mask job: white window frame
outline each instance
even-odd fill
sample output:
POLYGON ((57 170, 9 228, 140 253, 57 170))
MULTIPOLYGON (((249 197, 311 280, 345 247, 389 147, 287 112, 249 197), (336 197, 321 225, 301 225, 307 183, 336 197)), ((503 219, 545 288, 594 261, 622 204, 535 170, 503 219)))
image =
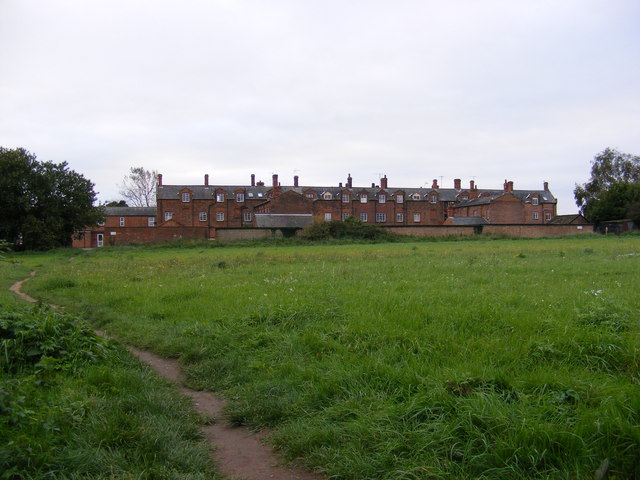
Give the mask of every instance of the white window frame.
POLYGON ((252 212, 244 212, 243 216, 243 220, 246 222, 251 222, 252 220, 252 212))
POLYGON ((325 192, 322 196, 324 200, 331 200, 333 199, 333 195, 329 192, 325 192))
POLYGON ((190 194, 187 192, 183 192, 181 195, 181 200, 183 203, 187 203, 190 202, 190 194))
POLYGON ((343 212, 342 215, 342 219, 343 221, 350 217, 351 216, 350 213, 346 212, 343 212))
POLYGON ((343 203, 349 203, 350 201, 350 195, 345 193, 343 193, 341 197, 343 203))
POLYGON ((120 227, 124 227, 125 225, 125 217, 123 216, 122 215, 119 219, 119 225, 120 227))
POLYGON ((216 202, 219 203, 223 203, 225 200, 225 194, 223 193, 217 193, 216 196, 216 202))
POLYGON ((404 196, 403 194, 399 194, 397 195, 396 196, 396 203, 403 203, 404 201, 404 196))
POLYGON ((329 222, 332 220, 332 214, 328 212, 326 213, 324 213, 324 221, 329 222))
POLYGON ((243 203, 245 200, 245 194, 243 193, 237 193, 236 196, 236 202, 239 203, 243 203))
POLYGON ((360 212, 360 220, 363 222, 368 222, 368 214, 366 212, 362 212, 361 214, 360 212))
POLYGON ((377 212, 379 213, 376 213, 376 223, 381 223, 386 222, 386 213, 381 212, 377 212))
POLYGON ((315 198, 315 194, 310 192, 305 194, 306 198, 313 199, 315 198))
POLYGON ((221 222, 223 222, 225 218, 225 216, 224 212, 216 212, 216 221, 221 222))
POLYGON ((98 248, 102 248, 104 244, 104 234, 100 233, 98 233, 96 238, 97 246, 98 248))
POLYGON ((170 211, 165 211, 164 214, 164 220, 167 221, 171 220, 172 218, 172 212, 170 211))
POLYGON ((552 214, 550 212, 546 212, 545 215, 545 221, 551 221, 552 217, 552 214))
POLYGON ((148 218, 148 227, 155 227, 155 217, 151 216, 149 217, 148 218))
POLYGON ((203 212, 199 212, 199 221, 202 222, 206 222, 207 220, 207 212, 201 211, 203 212))
POLYGON ((532 205, 539 205, 539 199, 537 197, 533 197, 531 200, 532 205))
POLYGON ((430 203, 434 204, 437 203, 438 198, 436 194, 431 194, 430 197, 430 203))
POLYGON ((421 220, 421 214, 419 213, 414 213, 413 216, 413 220, 415 223, 419 223, 421 220))
POLYGON ((402 213, 396 213, 396 222, 400 223, 403 222, 404 222, 404 214, 402 213))
POLYGON ((378 197, 378 202, 381 203, 386 203, 386 194, 379 194, 378 197))
POLYGON ((533 212, 532 216, 533 220, 538 220, 539 218, 539 213, 537 212, 533 212))
POLYGON ((360 194, 360 203, 367 203, 368 201, 368 195, 366 194, 360 194))

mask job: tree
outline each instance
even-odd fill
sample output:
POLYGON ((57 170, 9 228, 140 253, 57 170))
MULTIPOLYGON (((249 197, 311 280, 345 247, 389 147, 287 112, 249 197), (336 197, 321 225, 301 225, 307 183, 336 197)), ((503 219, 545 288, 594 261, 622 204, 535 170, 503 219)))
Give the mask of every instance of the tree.
POLYGON ((108 207, 128 207, 128 205, 125 200, 121 200, 117 201, 113 200, 115 201, 110 201, 105 203, 103 206, 108 207))
POLYGON ((39 162, 35 155, 22 148, 8 149, 0 147, 0 206, 2 213, 0 217, 0 239, 4 239, 18 249, 45 249, 70 245, 73 233, 89 225, 93 225, 104 219, 102 210, 93 206, 96 199, 94 184, 76 172, 69 169, 67 163, 39 162))
POLYGON ((576 185, 574 192, 576 203, 583 215, 592 223, 598 223, 609 220, 616 220, 626 218, 629 210, 635 202, 640 201, 640 156, 619 152, 615 149, 607 148, 595 157, 592 164, 590 181, 582 185, 576 185))
POLYGON ((144 207, 155 206, 156 200, 155 190, 156 188, 156 180, 158 175, 158 171, 149 171, 141 167, 132 167, 128 175, 124 177, 123 182, 120 186, 120 194, 128 200, 131 206, 140 207, 144 207))

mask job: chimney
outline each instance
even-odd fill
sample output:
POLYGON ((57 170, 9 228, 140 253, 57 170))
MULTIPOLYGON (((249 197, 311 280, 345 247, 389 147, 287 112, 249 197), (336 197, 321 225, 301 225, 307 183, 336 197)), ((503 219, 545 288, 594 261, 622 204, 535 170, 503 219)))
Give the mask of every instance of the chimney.
POLYGON ((162 176, 163 178, 162 174, 158 174, 157 177, 157 182, 158 186, 162 186, 162 176))
POLYGON ((461 179, 454 179, 454 189, 459 190, 461 189, 461 179))
POLYGON ((260 180, 260 181, 257 182, 257 186, 259 187, 263 187, 264 186, 264 182, 260 180))
POLYGON ((371 184, 371 188, 375 188, 375 184, 373 181, 371 184))
POLYGON ((299 178, 296 174, 296 176, 294 176, 294 187, 298 187, 299 185, 299 178))
POLYGON ((437 181, 437 179, 433 179, 432 186, 431 188, 434 189, 438 189, 439 187, 437 181))
POLYGON ((343 183, 341 181, 339 184, 339 188, 342 188, 343 187, 343 183))
POLYGON ((470 189, 471 191, 475 190, 475 184, 474 180, 470 180, 470 189))
POLYGON ((385 176, 381 178, 381 188, 386 190, 388 187, 388 180, 386 174, 385 176))
POLYGON ((506 192, 513 191, 513 181, 509 181, 505 180, 504 187, 504 191, 506 192))
POLYGON ((210 175, 206 174, 204 176, 204 185, 207 186, 209 185, 209 176, 210 175))
POLYGON ((255 187, 255 174, 251 174, 251 186, 254 187, 255 187))
POLYGON ((278 176, 277 174, 273 174, 272 179, 272 185, 273 187, 277 187, 279 185, 278 182, 278 176))
POLYGON ((347 180, 347 185, 346 183, 347 188, 352 188, 352 178, 349 172, 347 180))
POLYGON ((544 186, 544 191, 548 191, 547 192, 549 191, 549 186, 548 182, 545 181, 543 184, 544 186))

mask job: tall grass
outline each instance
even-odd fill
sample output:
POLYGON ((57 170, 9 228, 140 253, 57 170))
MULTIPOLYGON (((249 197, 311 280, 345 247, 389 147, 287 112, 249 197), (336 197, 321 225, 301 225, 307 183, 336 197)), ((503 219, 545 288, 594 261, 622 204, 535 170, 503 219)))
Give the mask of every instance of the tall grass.
POLYGON ((337 479, 495 478, 588 478, 608 458, 611 475, 629 479, 640 475, 639 309, 640 247, 637 237, 456 242, 200 249, 138 249, 88 252, 71 262, 50 265, 27 286, 34 294, 71 307, 131 343, 182 359, 194 386, 221 391, 230 399, 227 416, 234 423, 275 427, 270 440, 289 457, 299 457, 337 479))

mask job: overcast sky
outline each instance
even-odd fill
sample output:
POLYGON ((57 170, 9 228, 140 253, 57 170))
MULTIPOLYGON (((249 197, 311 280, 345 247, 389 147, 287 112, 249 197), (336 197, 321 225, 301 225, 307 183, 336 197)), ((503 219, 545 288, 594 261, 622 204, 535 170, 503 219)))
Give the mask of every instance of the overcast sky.
POLYGON ((352 173, 355 186, 367 186, 386 173, 390 186, 419 187, 442 177, 442 186, 452 187, 454 178, 474 179, 480 188, 501 188, 505 179, 513 180, 516 188, 540 188, 546 180, 559 201, 558 213, 574 213, 573 186, 589 179, 591 159, 607 147, 640 155, 640 2, 636 0, 351 0, 102 0, 0 0, 0 147, 25 147, 43 160, 64 161, 95 183, 101 201, 119 198, 118 185, 131 166, 141 166, 163 172, 165 184, 202 184, 205 172, 215 184, 248 184, 251 172, 268 183, 275 172, 284 186, 297 174, 304 185, 336 185, 352 173))

